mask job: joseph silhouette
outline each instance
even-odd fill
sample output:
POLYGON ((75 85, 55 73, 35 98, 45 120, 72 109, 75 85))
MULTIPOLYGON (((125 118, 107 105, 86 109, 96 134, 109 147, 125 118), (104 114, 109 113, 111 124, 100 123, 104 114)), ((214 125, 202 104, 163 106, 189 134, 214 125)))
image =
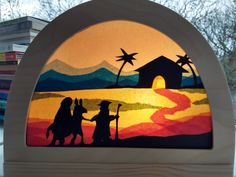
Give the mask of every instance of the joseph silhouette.
POLYGON ((110 141, 111 140, 110 137, 111 136, 110 129, 110 122, 119 117, 116 115, 109 115, 109 106, 111 103, 110 101, 104 100, 99 104, 100 108, 100 112, 96 115, 90 120, 91 122, 96 121, 96 127, 93 134, 94 144, 104 144, 110 141))

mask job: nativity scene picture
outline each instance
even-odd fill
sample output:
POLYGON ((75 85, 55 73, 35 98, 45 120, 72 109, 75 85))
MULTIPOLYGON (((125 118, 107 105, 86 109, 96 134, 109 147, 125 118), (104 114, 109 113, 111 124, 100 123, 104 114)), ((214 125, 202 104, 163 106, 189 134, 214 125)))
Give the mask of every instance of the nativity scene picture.
POLYGON ((153 28, 134 22, 118 20, 97 24, 77 33, 61 44, 48 60, 42 71, 34 91, 29 109, 26 136, 27 146, 36 147, 103 147, 163 148, 192 149, 211 149, 213 142, 212 118, 207 94, 199 74, 191 58, 182 48, 166 35, 153 28))

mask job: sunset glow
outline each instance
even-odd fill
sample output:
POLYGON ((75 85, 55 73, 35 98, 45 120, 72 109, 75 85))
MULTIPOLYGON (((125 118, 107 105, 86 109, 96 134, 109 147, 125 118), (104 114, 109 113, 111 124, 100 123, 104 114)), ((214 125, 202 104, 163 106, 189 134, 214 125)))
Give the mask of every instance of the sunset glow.
POLYGON ((66 146, 77 147, 81 146, 90 147, 137 147, 166 148, 200 148, 207 149, 212 148, 212 117, 207 95, 200 77, 192 60, 180 46, 164 34, 153 28, 134 22, 119 20, 99 23, 75 34, 62 43, 51 56, 43 69, 37 84, 29 107, 26 140, 28 146, 66 146))

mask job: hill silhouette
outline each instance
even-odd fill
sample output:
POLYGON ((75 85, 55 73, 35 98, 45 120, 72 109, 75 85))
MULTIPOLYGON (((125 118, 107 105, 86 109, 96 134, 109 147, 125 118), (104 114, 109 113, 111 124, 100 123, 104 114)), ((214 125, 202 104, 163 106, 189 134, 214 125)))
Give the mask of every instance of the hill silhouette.
POLYGON ((117 147, 138 148, 154 148, 185 149, 212 149, 213 146, 212 141, 212 137, 213 139, 212 133, 204 133, 206 134, 198 135, 180 135, 168 137, 154 137, 142 136, 125 139, 117 141, 110 141, 106 143, 98 145, 91 144, 87 144, 79 145, 81 144, 73 145, 63 145, 63 147, 117 147))
POLYGON ((204 133, 206 134, 196 135, 181 135, 166 137, 149 137, 143 136, 126 139, 121 141, 119 146, 130 147, 155 148, 153 147, 160 148, 171 148, 190 149, 211 149, 212 147, 212 133, 204 133))
MULTIPOLYGON (((97 89, 106 88, 114 84, 117 76, 106 68, 101 68, 93 72, 82 75, 68 75, 56 72, 57 71, 51 70, 50 70, 40 76, 38 83, 37 83, 35 91, 41 91, 39 92, 50 91, 64 91, 71 90, 92 89, 97 89)), ((131 87, 136 85, 138 81, 138 76, 137 74, 135 75, 125 76, 121 76, 120 79, 119 85, 122 86, 131 86, 131 87)))
MULTIPOLYGON (((105 68, 115 74, 117 74, 119 70, 119 69, 108 63, 109 62, 104 61, 99 64, 98 65, 85 68, 76 68, 59 60, 54 60, 54 61, 48 64, 43 68, 42 73, 45 73, 51 70, 53 70, 59 73, 61 73, 67 75, 82 75, 94 72, 97 70, 99 70, 101 68, 105 68)), ((138 74, 135 72, 122 72, 121 75, 125 75, 123 76, 138 74)))
POLYGON ((193 78, 193 76, 187 76, 189 77, 183 76, 182 75, 182 80, 181 87, 184 88, 204 88, 201 78, 199 76, 195 77, 197 78, 197 82, 198 84, 199 85, 195 86, 193 78))
MULTIPOLYGON (((122 88, 126 87, 131 88, 138 88, 139 77, 140 77, 138 73, 134 71, 132 72, 121 72, 121 76, 119 78, 119 82, 117 86, 116 84, 117 74, 119 70, 117 68, 105 61, 95 66, 90 67, 86 68, 76 68, 63 62, 59 60, 54 60, 54 61, 46 65, 43 69, 42 73, 36 86, 35 91, 41 92, 56 91, 83 90, 81 89, 93 89, 116 88, 122 88)), ((197 77, 198 85, 194 85, 192 76, 183 76, 181 83, 181 88, 204 88, 200 77, 197 77)))

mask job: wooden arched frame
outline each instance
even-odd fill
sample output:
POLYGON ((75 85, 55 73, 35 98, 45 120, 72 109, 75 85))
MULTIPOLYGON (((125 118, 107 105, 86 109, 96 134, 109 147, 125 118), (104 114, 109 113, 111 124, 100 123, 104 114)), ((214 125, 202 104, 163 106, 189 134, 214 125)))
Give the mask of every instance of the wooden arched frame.
POLYGON ((36 38, 28 49, 17 71, 9 96, 6 114, 4 136, 4 146, 5 176, 9 177, 16 176, 47 176, 47 173, 57 176, 63 175, 68 176, 78 173, 82 176, 92 176, 99 172, 99 176, 115 176, 115 171, 118 170, 120 174, 127 176, 133 174, 137 176, 144 176, 153 174, 153 176, 164 174, 171 176, 172 172, 186 176, 203 176, 207 173, 210 176, 222 176, 226 177, 232 175, 232 167, 234 155, 234 135, 233 110, 228 86, 226 80, 219 63, 212 49, 200 33, 189 23, 177 14, 162 6, 145 0, 111 0, 95 1, 96 0, 80 5, 68 11, 57 18, 46 27, 36 38), (154 28, 162 32, 171 38, 185 50, 192 59, 199 72, 208 95, 213 118, 213 132, 214 138, 212 150, 150 149, 116 148, 54 148, 26 147, 26 127, 28 110, 32 95, 41 71, 51 54, 67 39, 76 33, 89 27, 92 25, 111 20, 127 20, 141 23, 154 28), (65 169, 73 169, 72 172, 65 169), (195 173, 196 169, 200 170, 195 173))

